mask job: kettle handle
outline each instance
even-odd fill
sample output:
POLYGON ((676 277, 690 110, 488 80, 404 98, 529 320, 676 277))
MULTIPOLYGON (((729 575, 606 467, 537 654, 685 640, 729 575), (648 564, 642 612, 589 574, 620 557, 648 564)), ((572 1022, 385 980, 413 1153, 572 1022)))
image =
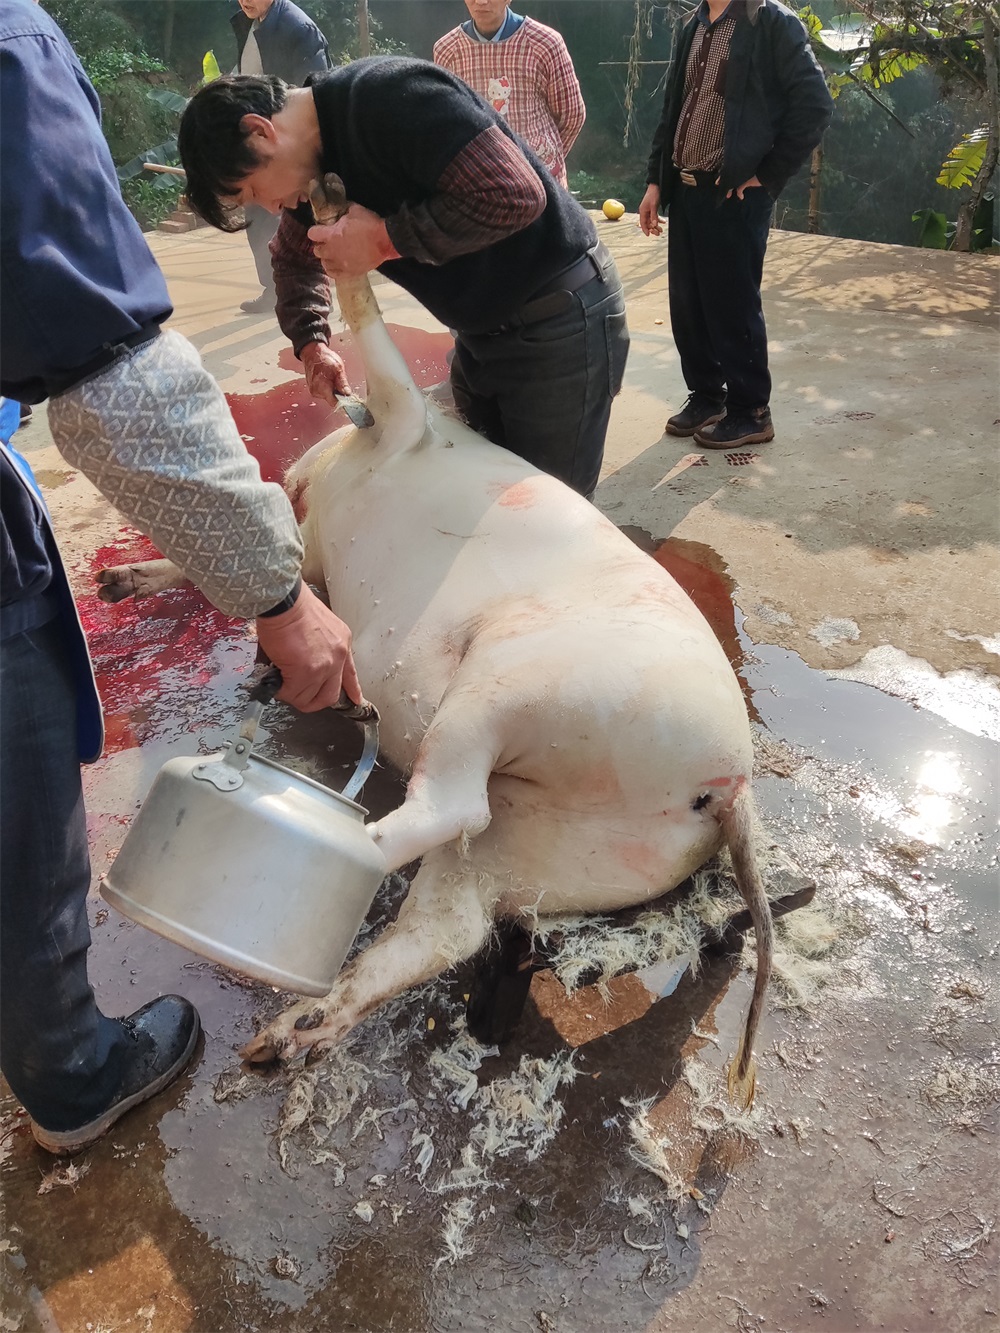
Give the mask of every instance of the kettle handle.
MULTIPOLYGON (((248 763, 263 709, 273 701, 283 682, 280 669, 272 665, 250 692, 248 704, 241 720, 238 733, 223 762, 241 772, 248 763)), ((374 766, 378 750, 378 730, 379 716, 377 708, 366 700, 356 705, 343 689, 335 710, 362 724, 364 735, 363 750, 353 774, 340 793, 345 799, 352 800, 360 793, 374 766)))

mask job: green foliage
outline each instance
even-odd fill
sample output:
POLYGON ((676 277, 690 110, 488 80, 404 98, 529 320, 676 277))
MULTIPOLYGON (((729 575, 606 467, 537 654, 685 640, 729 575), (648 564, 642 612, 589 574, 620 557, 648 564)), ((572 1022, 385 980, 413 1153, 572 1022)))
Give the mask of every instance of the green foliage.
POLYGON ((970 247, 972 251, 992 251, 998 243, 995 233, 995 193, 990 192, 983 195, 973 217, 972 239, 970 247))
POLYGON ((88 76, 100 94, 116 92, 122 80, 132 74, 165 72, 166 67, 159 61, 140 50, 134 51, 115 46, 93 54, 83 63, 88 76))
POLYGON ((945 214, 929 208, 925 208, 912 213, 912 220, 919 228, 916 244, 922 248, 948 249, 954 236, 955 224, 949 222, 945 214))
POLYGON ((130 162, 150 144, 164 143, 175 133, 179 111, 185 100, 165 85, 170 76, 162 61, 149 54, 133 27, 114 10, 93 0, 47 0, 46 7, 74 45, 85 71, 98 92, 101 102, 103 130, 116 165, 130 162))
POLYGON ((173 212, 183 191, 183 181, 176 177, 160 176, 153 178, 138 176, 122 182, 122 192, 125 202, 144 231, 153 229, 173 212))
POLYGON ((964 135, 951 150, 942 165, 936 183, 947 188, 961 188, 972 183, 982 166, 985 156, 989 131, 989 125, 984 125, 964 135))
POLYGON ((568 174, 569 191, 586 207, 598 207, 603 200, 609 196, 609 188, 602 183, 602 178, 583 170, 579 170, 568 174))
POLYGON ((112 9, 94 0, 47 0, 45 8, 62 29, 75 49, 89 77, 93 79, 92 68, 100 78, 104 54, 118 51, 128 52, 130 56, 145 52, 130 24, 112 9))
MULTIPOLYGON (((945 213, 928 208, 924 208, 913 213, 912 220, 919 228, 916 244, 924 248, 951 249, 954 242, 958 224, 947 219, 945 213)), ((973 252, 990 251, 994 246, 994 211, 995 195, 987 192, 980 201, 973 218, 971 242, 969 248, 973 252)))

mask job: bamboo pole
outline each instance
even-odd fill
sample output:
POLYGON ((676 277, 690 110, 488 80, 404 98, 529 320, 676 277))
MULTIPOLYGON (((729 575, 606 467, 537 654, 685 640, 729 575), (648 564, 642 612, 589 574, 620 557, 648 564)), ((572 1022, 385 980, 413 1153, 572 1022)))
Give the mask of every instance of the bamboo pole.
POLYGON ((823 161, 823 149, 821 143, 816 146, 812 153, 810 165, 807 232, 814 234, 820 233, 820 212, 819 207, 821 172, 823 161))

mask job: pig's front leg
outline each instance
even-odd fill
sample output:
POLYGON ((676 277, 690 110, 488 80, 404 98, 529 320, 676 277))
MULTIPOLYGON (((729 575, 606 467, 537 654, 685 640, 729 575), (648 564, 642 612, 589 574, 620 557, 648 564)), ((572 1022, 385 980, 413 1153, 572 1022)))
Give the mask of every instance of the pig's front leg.
POLYGON ((173 562, 164 558, 115 567, 108 567, 99 571, 95 578, 98 587, 98 595, 101 600, 110 603, 116 603, 128 597, 143 598, 189 583, 187 578, 173 562))
POLYGON ((492 924, 495 894, 465 862, 456 846, 440 847, 425 857, 395 922, 339 976, 327 998, 305 1000, 291 1007, 243 1048, 240 1055, 251 1062, 289 1060, 312 1047, 316 1055, 342 1039, 369 1013, 410 987, 434 977, 477 952, 486 939, 492 924))

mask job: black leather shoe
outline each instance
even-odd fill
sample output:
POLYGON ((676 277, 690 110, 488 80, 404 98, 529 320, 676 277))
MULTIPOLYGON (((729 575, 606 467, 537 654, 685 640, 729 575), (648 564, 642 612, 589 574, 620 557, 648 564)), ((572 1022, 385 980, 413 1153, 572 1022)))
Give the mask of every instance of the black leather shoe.
POLYGON ((667 421, 665 430, 668 434, 681 437, 692 436, 700 427, 706 427, 721 420, 725 413, 725 397, 717 398, 698 392, 690 394, 683 408, 667 421))
POLYGON ((200 1030, 199 1016, 193 1005, 181 996, 167 995, 151 1001, 130 1016, 120 1021, 133 1043, 121 1086, 113 1102, 103 1113, 78 1128, 64 1131, 50 1131, 31 1121, 32 1134, 40 1146, 57 1155, 69 1155, 86 1149, 99 1139, 130 1109, 155 1095, 181 1073, 193 1054, 200 1030))
POLYGON ((239 307, 243 312, 251 314, 267 314, 275 312, 276 298, 274 291, 266 288, 258 297, 241 302, 239 307))
POLYGON ((774 430, 769 407, 729 412, 716 424, 698 429, 695 433, 695 442, 702 447, 725 450, 751 444, 766 443, 774 439, 774 430))

